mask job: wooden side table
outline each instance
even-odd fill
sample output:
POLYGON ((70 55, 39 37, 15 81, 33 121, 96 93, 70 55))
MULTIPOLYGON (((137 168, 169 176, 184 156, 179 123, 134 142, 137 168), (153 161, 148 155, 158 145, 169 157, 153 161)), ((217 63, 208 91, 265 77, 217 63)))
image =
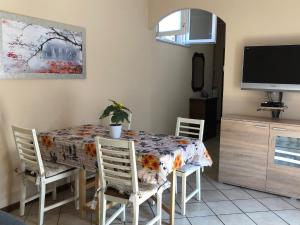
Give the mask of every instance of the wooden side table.
POLYGON ((201 97, 197 98, 190 98, 190 118, 197 119, 201 119, 205 120, 204 130, 204 134, 203 139, 204 141, 208 139, 216 136, 217 130, 217 97, 199 98, 201 97))

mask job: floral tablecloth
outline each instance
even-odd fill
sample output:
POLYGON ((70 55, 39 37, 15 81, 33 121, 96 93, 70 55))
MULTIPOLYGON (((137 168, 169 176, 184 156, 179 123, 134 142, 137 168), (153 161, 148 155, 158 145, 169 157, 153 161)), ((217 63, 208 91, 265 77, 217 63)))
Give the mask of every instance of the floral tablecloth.
MULTIPOLYGON (((166 181, 167 175, 175 169, 178 169, 187 163, 190 163, 204 167, 212 165, 212 161, 203 143, 196 139, 184 137, 179 137, 161 134, 154 134, 141 131, 123 131, 121 139, 129 140, 133 140, 135 144, 135 148, 137 155, 138 176, 140 181, 153 184, 157 183, 159 184, 166 181)), ((39 133, 38 137, 43 160, 46 160, 77 167, 92 171, 96 171, 96 154, 95 137, 98 136, 109 138, 109 129, 105 126, 88 124, 76 127, 39 133)))

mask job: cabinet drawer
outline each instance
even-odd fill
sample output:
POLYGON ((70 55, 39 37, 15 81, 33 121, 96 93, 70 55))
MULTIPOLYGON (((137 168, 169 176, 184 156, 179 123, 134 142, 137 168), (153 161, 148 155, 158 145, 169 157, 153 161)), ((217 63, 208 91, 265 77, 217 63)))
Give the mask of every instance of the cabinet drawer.
POLYGON ((234 184, 258 189, 265 190, 267 161, 268 153, 269 131, 269 125, 268 123, 228 120, 222 120, 221 131, 220 156, 220 160, 219 177, 222 182, 234 184))
POLYGON ((271 135, 273 133, 283 133, 287 135, 295 135, 299 137, 300 135, 300 126, 295 126, 291 125, 281 124, 272 123, 271 125, 270 123, 270 131, 271 135))
POLYGON ((298 187, 300 186, 300 127, 298 126, 271 124, 269 152, 268 160, 267 179, 267 183, 266 187, 268 191, 283 195, 299 198, 300 196, 300 191, 298 187))

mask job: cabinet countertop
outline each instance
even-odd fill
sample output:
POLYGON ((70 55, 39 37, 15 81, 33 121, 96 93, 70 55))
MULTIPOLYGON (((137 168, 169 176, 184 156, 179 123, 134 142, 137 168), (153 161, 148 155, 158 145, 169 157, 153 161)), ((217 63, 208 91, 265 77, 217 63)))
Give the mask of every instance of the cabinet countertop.
POLYGON ((300 120, 284 119, 274 119, 266 117, 251 116, 241 115, 227 114, 222 117, 222 119, 228 120, 232 120, 250 122, 257 122, 264 123, 281 124, 286 124, 296 126, 300 126, 300 120))

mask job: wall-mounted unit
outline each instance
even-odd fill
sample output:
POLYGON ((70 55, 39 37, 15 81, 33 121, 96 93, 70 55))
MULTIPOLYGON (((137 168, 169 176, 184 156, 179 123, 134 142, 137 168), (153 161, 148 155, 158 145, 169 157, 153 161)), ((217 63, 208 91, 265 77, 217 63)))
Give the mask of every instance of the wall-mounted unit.
POLYGON ((210 43, 215 44, 216 40, 216 34, 217 16, 213 14, 203 10, 195 9, 186 9, 177 11, 165 17, 157 24, 156 29, 156 39, 161 41, 188 46, 194 44, 208 44, 210 43))

